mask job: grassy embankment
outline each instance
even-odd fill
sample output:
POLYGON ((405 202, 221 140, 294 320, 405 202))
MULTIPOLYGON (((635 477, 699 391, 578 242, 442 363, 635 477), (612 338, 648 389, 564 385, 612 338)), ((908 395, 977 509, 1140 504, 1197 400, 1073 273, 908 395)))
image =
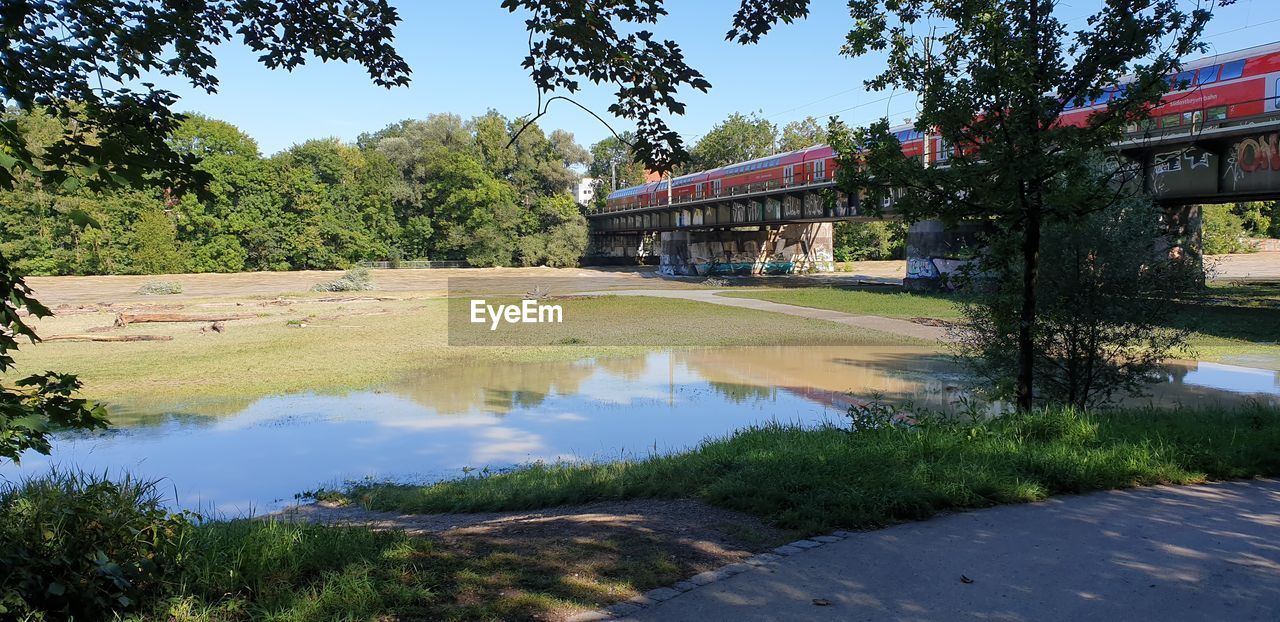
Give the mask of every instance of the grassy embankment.
MULTIPOLYGON (((256 316, 227 322, 223 333, 201 332, 199 324, 136 324, 108 333, 172 335, 173 341, 124 343, 47 342, 21 348, 18 374, 50 369, 77 374, 85 384, 83 393, 88 397, 133 407, 189 405, 235 398, 242 403, 265 395, 299 391, 336 391, 373 386, 416 372, 482 362, 530 362, 640 353, 651 347, 813 344, 908 344, 909 339, 867 331, 853 331, 839 324, 675 299, 606 296, 552 301, 564 306, 565 323, 499 332, 501 346, 450 346, 445 298, 324 303, 300 297, 283 306, 276 301, 254 301, 218 309, 256 316)), ((83 333, 96 326, 110 326, 114 313, 102 312, 55 317, 39 326, 41 334, 83 333)), ((194 303, 169 312, 208 313, 210 308, 194 303)), ((452 304, 465 305, 465 300, 454 298, 452 304)))
POLYGON ((854 528, 879 526, 899 520, 924 518, 941 511, 1038 500, 1049 495, 1162 483, 1188 483, 1280 473, 1280 411, 1259 406, 1229 411, 1179 411, 1133 410, 1084 415, 1061 410, 1033 416, 1010 416, 979 423, 936 421, 908 429, 890 426, 851 434, 843 429, 751 428, 706 441, 690 452, 599 464, 535 464, 497 475, 459 479, 427 485, 357 484, 334 497, 356 502, 373 509, 420 513, 515 510, 616 499, 688 497, 760 517, 779 527, 812 534, 837 527, 854 528))
MULTIPOLYGON (((950 511, 1037 500, 1053 495, 1166 483, 1182 484, 1280 474, 1280 411, 1258 407, 1230 411, 1128 411, 1089 415, 1057 411, 977 423, 933 421, 911 428, 887 426, 855 432, 834 428, 763 427, 740 431, 679 454, 600 464, 539 464, 500 474, 454 480, 426 486, 364 485, 325 496, 383 510, 424 513, 529 509, 602 500, 657 498, 691 498, 760 517, 774 526, 809 535, 837 528, 870 528, 950 511)), ((210 527, 207 556, 180 606, 207 612, 216 594, 238 594, 212 610, 275 611, 282 620, 339 612, 361 616, 381 614, 473 619, 527 617, 597 604, 655 587, 680 575, 651 544, 610 537, 580 539, 539 554, 488 551, 475 556, 436 548, 432 541, 344 528, 235 524, 210 527), (251 550, 248 574, 237 593, 224 565, 251 550), (591 563, 605 550, 609 563, 591 563)))
MULTIPOLYGON (((1280 282, 1213 282, 1199 295, 1179 302, 1178 326, 1192 329, 1189 357, 1280 370, 1280 282)), ((849 289, 817 287, 730 292, 723 295, 841 311, 848 313, 903 318, 919 317, 952 320, 960 317, 959 309, 951 297, 941 294, 917 294, 902 292, 895 288, 849 289)))

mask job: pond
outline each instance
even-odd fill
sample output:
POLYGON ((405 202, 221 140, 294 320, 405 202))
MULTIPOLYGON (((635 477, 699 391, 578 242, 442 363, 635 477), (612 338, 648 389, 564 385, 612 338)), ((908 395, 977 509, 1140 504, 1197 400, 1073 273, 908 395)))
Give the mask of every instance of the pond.
MULTIPOLYGON (((603 460, 679 450, 746 426, 776 422, 808 425, 840 421, 855 400, 878 399, 954 409, 966 399, 962 375, 947 357, 919 347, 855 347, 775 347, 656 351, 642 356, 541 363, 475 364, 420 374, 381 387, 337 395, 305 393, 267 397, 247 403, 196 404, 144 412, 116 409, 112 414, 117 427, 105 433, 58 435, 52 456, 25 455, 21 466, 0 465, 0 477, 12 479, 60 465, 116 474, 123 470, 147 478, 160 478, 177 506, 223 515, 262 513, 292 502, 296 493, 362 478, 426 481, 482 469, 497 469, 535 460, 585 459, 603 460)), ((1167 383, 1157 386, 1147 401, 1168 405, 1258 399, 1280 404, 1280 372, 1209 363, 1179 362, 1170 365, 1167 383)))

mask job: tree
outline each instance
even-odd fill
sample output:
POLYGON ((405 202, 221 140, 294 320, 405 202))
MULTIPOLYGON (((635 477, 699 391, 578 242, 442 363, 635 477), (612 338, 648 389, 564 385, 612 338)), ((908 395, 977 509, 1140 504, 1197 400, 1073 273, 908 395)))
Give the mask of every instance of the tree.
POLYGON ((131 271, 140 274, 167 274, 184 272, 187 264, 186 258, 178 247, 177 230, 170 216, 159 208, 144 208, 133 225, 129 237, 131 271))
MULTIPOLYGON (((1143 196, 1129 195, 1074 222, 1055 222, 1045 225, 1041 261, 1054 267, 1037 279, 1038 312, 1034 360, 1038 399, 1084 408, 1107 404, 1117 392, 1137 393, 1145 383, 1159 381, 1160 363, 1171 352, 1185 351, 1189 331, 1174 320, 1186 310, 1171 302, 1192 287, 1199 272, 1170 257, 1161 222, 1162 210, 1143 196)), ((1017 306, 1021 297, 1020 280, 1005 278, 992 283, 993 288, 963 305, 967 320, 957 332, 959 350, 978 372, 998 387, 1012 385, 1017 353, 1015 315, 1006 311, 1017 306)), ((996 252, 992 255, 1015 260, 1001 273, 1015 276, 1022 267, 1015 253, 996 252)))
POLYGON ((690 152, 689 168, 693 170, 707 170, 735 163, 771 155, 777 151, 777 131, 775 126, 767 120, 754 116, 747 116, 740 113, 733 113, 726 119, 715 126, 700 139, 690 152))
POLYGON ((592 145, 590 152, 591 158, 586 175, 595 179, 594 190, 595 201, 598 207, 603 207, 608 194, 614 190, 641 184, 645 178, 645 167, 637 161, 636 156, 631 147, 635 140, 634 133, 625 132, 617 137, 610 136, 592 145))
MULTIPOLYGON (((848 133, 837 127, 833 142, 840 154, 840 184, 847 189, 865 188, 872 206, 894 196, 894 209, 909 221, 935 217, 950 221, 979 218, 993 225, 996 238, 1017 240, 1017 248, 999 247, 1018 255, 1018 269, 1006 275, 1020 279, 1016 326, 1016 401, 1021 410, 1033 406, 1037 337, 1037 297, 1043 227, 1074 221, 1108 207, 1132 170, 1115 166, 1113 176, 1099 176, 1093 168, 1094 158, 1120 137, 1125 125, 1140 120, 1170 87, 1169 79, 1183 56, 1201 48, 1198 40, 1211 14, 1204 10, 1181 11, 1176 0, 1107 0, 1086 28, 1072 33, 1054 11, 1054 0, 915 0, 904 2, 853 0, 850 5, 855 22, 844 51, 851 56, 887 53, 886 70, 866 82, 868 88, 905 90, 919 94, 922 107, 915 128, 938 134, 947 146, 948 166, 935 168, 903 155, 885 119, 866 130, 848 133), (1132 76, 1125 89, 1083 127, 1063 126, 1057 121, 1067 102, 1094 99, 1128 75, 1132 76)), ((1003 257, 992 257, 991 266, 1010 267, 1003 257)))
MULTIPOLYGON (((1185 12, 1176 0, 1106 0, 1083 29, 1072 31, 1055 12, 1057 0, 849 0, 852 27, 842 52, 855 58, 872 53, 886 55, 885 71, 865 82, 873 90, 895 89, 918 94, 922 105, 915 129, 940 134, 950 160, 947 167, 926 167, 903 156, 884 119, 865 131, 851 132, 833 123, 831 141, 841 155, 840 184, 848 192, 868 191, 871 205, 895 196, 894 208, 907 218, 988 219, 1001 234, 1020 240, 1022 295, 1018 311, 1017 404, 1029 409, 1033 398, 1036 297, 1042 225, 1067 222, 1107 206, 1113 180, 1101 180, 1086 171, 1094 156, 1120 136, 1125 125, 1140 120, 1167 90, 1182 57, 1204 47, 1198 42, 1211 13, 1202 6, 1185 12), (1133 76, 1127 87, 1084 127, 1065 127, 1056 122, 1066 103, 1096 98, 1126 75, 1133 76), (1078 174, 1096 186, 1087 192, 1072 191, 1082 202, 1050 202, 1054 177, 1078 174)), ((619 84, 618 116, 638 119, 638 157, 656 170, 668 170, 679 157, 680 141, 667 130, 656 106, 634 105, 637 95, 662 102, 668 114, 681 114, 683 106, 673 95, 680 86, 702 77, 679 57, 653 58, 643 70, 632 65, 636 58, 610 48, 619 41, 615 26, 637 21, 654 22, 665 13, 661 0, 620 0, 584 19, 582 4, 508 0, 503 6, 527 8, 535 14, 527 23, 533 45, 526 62, 540 91, 577 88, 576 77, 619 84), (655 148, 651 141, 660 135, 670 148, 655 148)), ((744 44, 755 43, 775 26, 808 16, 809 0, 742 0, 726 38, 744 44)), ((637 40, 652 42, 646 30, 637 40)))
POLYGON ((790 122, 783 127, 779 147, 780 151, 788 152, 826 143, 828 139, 827 128, 811 115, 802 120, 790 122))
MULTIPOLYGON (((383 0, 332 0, 320 3, 273 0, 219 0, 178 4, 159 0, 57 0, 48 2, 8 1, 0 13, 0 27, 5 43, 0 52, 0 190, 12 190, 21 183, 33 183, 44 189, 109 188, 122 186, 201 189, 207 177, 196 169, 198 155, 178 152, 169 141, 182 118, 170 109, 177 99, 172 93, 138 80, 148 74, 179 77, 211 93, 217 90, 212 47, 236 36, 268 67, 291 69, 304 63, 309 55, 326 60, 356 61, 364 66, 375 83, 389 87, 408 83, 408 66, 389 43, 399 15, 383 0), (35 148, 13 110, 30 114, 40 110, 60 122, 48 147, 35 148)), ((0 456, 16 460, 24 449, 48 452, 48 432, 56 426, 90 428, 107 425, 103 410, 72 396, 80 385, 73 376, 48 372, 19 379, 11 386, 0 386, 0 456)), ((11 371, 19 337, 33 342, 39 339, 25 321, 24 311, 41 318, 50 311, 32 298, 21 274, 0 254, 0 290, 5 293, 0 309, 0 372, 11 371)))

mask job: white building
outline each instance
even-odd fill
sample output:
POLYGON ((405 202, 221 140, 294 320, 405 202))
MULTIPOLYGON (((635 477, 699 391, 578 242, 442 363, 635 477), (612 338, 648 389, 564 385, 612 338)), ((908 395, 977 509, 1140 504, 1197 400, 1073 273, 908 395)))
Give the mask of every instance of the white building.
POLYGON ((582 177, 577 184, 572 190, 576 200, 581 205, 588 205, 594 200, 595 186, 596 178, 588 177, 582 177))

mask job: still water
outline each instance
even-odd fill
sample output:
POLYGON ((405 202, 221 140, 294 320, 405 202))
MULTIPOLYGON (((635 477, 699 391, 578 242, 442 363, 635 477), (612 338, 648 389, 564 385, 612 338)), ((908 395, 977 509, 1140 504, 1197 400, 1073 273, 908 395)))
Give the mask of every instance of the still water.
MULTIPOLYGON (((422 481, 458 475, 472 469, 497 469, 534 460, 587 459, 598 460, 678 450, 751 424, 839 422, 853 400, 878 399, 952 409, 965 398, 963 377, 947 358, 926 349, 860 347, 774 347, 657 351, 644 356, 529 364, 478 364, 419 374, 379 388, 337 395, 295 394, 266 397, 251 402, 191 405, 147 412, 119 410, 112 414, 117 427, 106 433, 60 435, 51 456, 27 455, 19 467, 0 465, 0 477, 13 478, 61 465, 117 474, 124 469, 145 478, 162 478, 177 506, 226 515, 261 513, 291 502, 295 493, 366 477, 422 481)), ((1144 401, 1188 405, 1251 399, 1280 404, 1280 372, 1217 364, 1188 362, 1171 365, 1168 379, 1144 401)))

